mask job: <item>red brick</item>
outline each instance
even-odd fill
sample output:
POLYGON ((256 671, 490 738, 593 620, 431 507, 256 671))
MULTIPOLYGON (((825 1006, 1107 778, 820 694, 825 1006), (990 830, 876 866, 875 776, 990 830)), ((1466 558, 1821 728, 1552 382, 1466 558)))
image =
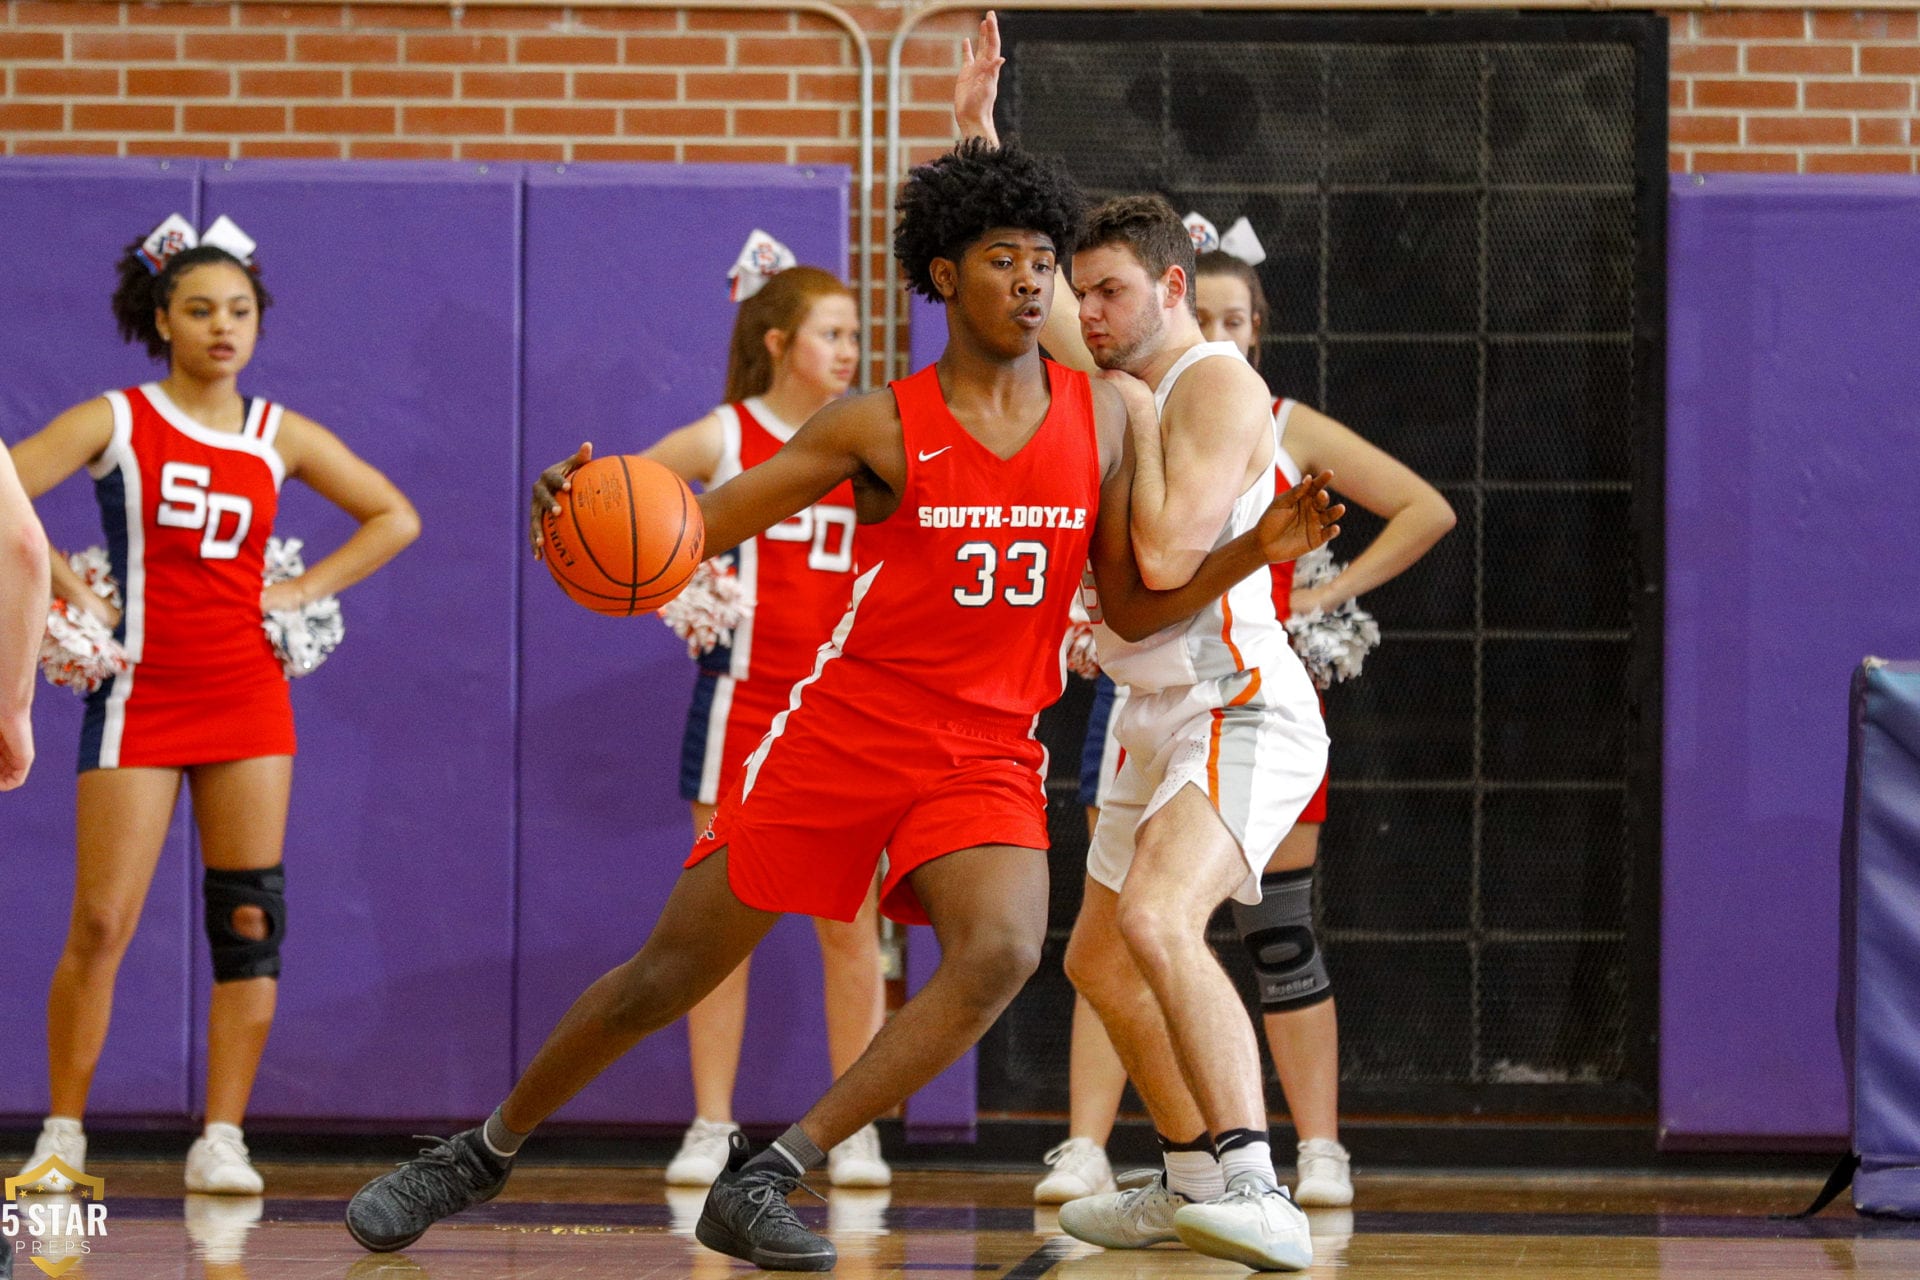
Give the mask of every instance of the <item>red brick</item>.
POLYGON ((685 16, 685 29, 696 32, 711 31, 754 32, 791 32, 793 28, 792 14, 783 12, 713 11, 689 10, 685 16))
POLYGON ((1757 74, 1837 75, 1852 74, 1854 67, 1854 51, 1852 46, 1827 44, 1777 45, 1746 45, 1744 52, 1746 72, 1757 74))
POLYGON ((1747 151, 1727 152, 1695 151, 1692 156, 1692 171, 1697 172, 1759 172, 1792 173, 1798 171, 1797 157, 1792 153, 1747 151))
POLYGON ((858 160, 857 149, 844 144, 837 145, 797 144, 794 148, 793 163, 822 165, 831 164, 857 166, 858 160))
POLYGON ((1728 115, 1708 115, 1674 114, 1669 118, 1669 139, 1675 143, 1738 145, 1740 141, 1740 117, 1728 115))
POLYGON ((1805 87, 1805 104, 1808 109, 1887 111, 1907 111, 1913 107, 1914 87, 1911 82, 1854 80, 1834 82, 1808 82, 1805 87))
POLYGON ((609 107, 555 106, 518 106, 513 109, 511 130, 515 133, 542 136, 602 136, 618 133, 618 109, 609 107))
POLYGON ((675 101, 679 94, 679 76, 670 72, 622 71, 596 72, 580 71, 573 74, 573 98, 577 100, 675 101))
POLYGON ((118 102, 114 103, 75 103, 72 109, 72 128, 77 131, 129 133, 178 132, 179 108, 172 104, 118 102))
POLYGON ((121 6, 117 3, 89 2, 85 0, 15 0, 13 7, 13 24, 19 26, 41 25, 63 27, 86 25, 101 26, 118 26, 121 22, 121 6))
POLYGON ((1797 83, 1789 81, 1739 80, 1696 80, 1692 82, 1693 104, 1697 107, 1766 109, 1794 108, 1799 105, 1797 83))
POLYGON ((460 28, 472 30, 543 31, 559 28, 564 21, 564 12, 551 8, 521 7, 466 6, 461 12, 458 24, 460 28))
POLYGON ((735 64, 742 67, 759 66, 793 67, 797 66, 820 67, 852 65, 853 57, 849 39, 844 36, 810 35, 806 36, 742 36, 735 39, 735 64))
POLYGON ((356 67, 350 71, 349 92, 354 97, 449 99, 454 95, 456 75, 451 71, 406 70, 356 67))
POLYGON ((246 134, 283 133, 287 131, 287 107, 280 105, 258 105, 222 104, 218 105, 188 105, 183 108, 183 132, 191 134, 246 134))
POLYGON ((1670 172, 1680 173, 1689 172, 1687 153, 1677 150, 1669 152, 1668 168, 1670 172))
POLYGON ((1894 46, 1868 46, 1858 48, 1860 74, 1867 75, 1920 76, 1920 45, 1894 46))
POLYGON ((843 113, 838 109, 817 107, 789 108, 734 108, 732 135, 748 138, 814 138, 839 136, 843 113))
POLYGON ((700 143, 688 142, 683 149, 683 159, 688 162, 751 163, 788 163, 787 147, 780 145, 732 143, 700 143))
POLYGON ((510 59, 510 47, 508 37, 496 34, 448 34, 410 35, 405 38, 404 61, 418 64, 506 64, 510 59))
POLYGON ((336 99, 344 95, 345 73, 339 70, 328 70, 279 67, 262 69, 240 69, 238 91, 242 98, 277 98, 286 99, 315 98, 336 99))
POLYGON ((293 131, 299 133, 336 134, 392 134, 396 131, 397 109, 391 106, 363 104, 327 104, 323 105, 297 105, 293 106, 293 131))
POLYGON ((959 66, 960 42, 956 40, 911 37, 902 45, 901 62, 904 67, 955 69, 959 66))
POLYGON ((860 101, 860 78, 858 72, 803 72, 795 76, 797 100, 802 102, 829 103, 852 106, 860 101))
POLYGON ((955 10, 933 16, 915 27, 916 33, 945 36, 957 43, 960 39, 977 38, 981 15, 979 11, 971 12, 955 10))
MULTIPOLYGON (((917 137, 950 138, 954 136, 955 126, 951 109, 939 110, 928 108, 904 108, 899 112, 902 136, 917 137)), ((883 119, 876 127, 884 129, 883 119)))
POLYGON ((232 25, 232 5, 225 3, 135 3, 126 4, 126 19, 128 24, 136 26, 199 27, 226 27, 232 25))
POLYGON ((789 101, 791 97, 791 78, 786 72, 687 72, 685 76, 685 97, 688 101, 719 102, 789 101))
POLYGON ((713 107, 687 107, 651 106, 639 108, 626 108, 621 111, 621 133, 628 135, 674 137, 693 135, 724 136, 727 132, 726 109, 713 107))
POLYGON ((11 153, 18 155, 63 155, 116 156, 120 154, 118 141, 110 139, 83 139, 68 137, 41 139, 17 139, 12 143, 11 153))
POLYGON ((627 64, 670 67, 699 66, 723 67, 729 64, 728 41, 722 36, 659 36, 641 35, 625 37, 622 61, 627 64))
MULTIPOLYGON (((903 75, 908 87, 905 100, 910 103, 925 105, 952 104, 954 77, 948 72, 903 75)), ((1737 69, 1737 53, 1725 69, 1731 71, 1737 69)), ((1728 49, 1731 53, 1737 46, 1706 46, 1697 48, 1728 49)), ((1671 68, 1676 74, 1686 69, 1676 65, 1671 68)), ((1677 58, 1683 49, 1675 49, 1672 54, 1677 58)))
POLYGON ((247 138, 239 140, 239 149, 241 157, 262 158, 295 158, 340 159, 345 145, 340 140, 312 140, 247 138))
POLYGON ((560 35, 524 35, 515 37, 514 60, 519 64, 539 63, 569 65, 609 65, 619 62, 620 38, 612 36, 560 35))
POLYGON ((1835 11, 1813 13, 1813 35, 1818 39, 1857 40, 1901 40, 1912 41, 1920 37, 1920 15, 1912 12, 1864 11, 1841 12, 1835 11))
POLYGON ((131 67, 126 72, 126 94, 130 97, 152 97, 175 98, 230 96, 232 89, 232 72, 222 68, 131 67))
POLYGON ((365 4, 353 4, 348 11, 351 25, 357 29, 377 28, 416 31, 431 29, 449 29, 454 25, 450 6, 412 6, 365 4))
POLYGON ((24 60, 58 60, 64 57, 65 37, 59 32, 0 30, 0 61, 11 63, 24 60))
POLYGON ((566 75, 559 71, 489 71, 467 70, 460 73, 459 96, 464 99, 491 99, 496 98, 518 100, 560 98, 566 97, 566 75))
POLYGON ((397 36, 371 33, 298 33, 295 37, 295 60, 302 63, 393 63, 399 61, 400 41, 397 36))
POLYGON ((671 32, 681 30, 680 13, 671 10, 602 9, 575 10, 574 19, 577 26, 585 30, 624 32, 640 31, 671 32))
POLYGON ((173 158, 200 158, 223 159, 231 157, 231 144, 225 141, 201 139, 176 138, 132 140, 125 141, 125 154, 129 156, 149 156, 173 158))
POLYGON ((238 19, 241 26, 304 27, 339 27, 345 25, 347 12, 343 6, 330 7, 321 5, 275 5, 250 2, 239 5, 238 19))
POLYGON ((1854 120, 1855 134, 1854 141, 1858 146, 1907 146, 1909 134, 1906 121, 1896 118, 1861 117, 1854 120))
POLYGON ((388 140, 355 140, 347 142, 349 158, 413 160, 453 159, 454 150, 452 143, 388 140))
POLYGON ((1891 173, 1908 174, 1914 171, 1912 154, 1900 153, 1868 152, 1864 153, 1814 153, 1807 156, 1806 171, 1830 173, 1891 173))
POLYGON ((1844 116, 1781 116, 1751 115, 1746 118, 1746 142, 1751 145, 1794 146, 1816 146, 1849 145, 1853 139, 1852 122, 1844 116))
POLYGON ((505 107, 473 106, 408 106, 404 110, 401 131, 405 134, 439 136, 460 134, 497 135, 505 132, 506 112, 505 107))
POLYGON ((281 33, 257 32, 204 33, 192 32, 182 36, 182 57, 191 60, 222 62, 277 62, 286 60, 288 53, 288 37, 281 33))
POLYGON ((582 142, 573 143, 573 160, 578 161, 615 161, 626 162, 645 161, 650 162, 665 161, 670 162, 678 159, 676 146, 672 143, 598 142, 582 142))
POLYGON ((1700 13, 1696 15, 1696 28, 1700 37, 1707 39, 1761 40, 1770 39, 1796 40, 1806 38, 1806 21, 1804 13, 1796 11, 1765 10, 1700 13))
POLYGON ((71 52, 74 60, 127 61, 156 61, 171 60, 177 57, 179 39, 176 35, 147 32, 76 32, 70 35, 71 52))
POLYGON ((459 159, 511 162, 563 162, 567 159, 565 143, 539 143, 517 140, 505 141, 465 141, 456 145, 459 159))
POLYGON ((1690 105, 1690 87, 1692 82, 1688 80, 1672 79, 1669 86, 1669 101, 1670 107, 1683 108, 1690 105))
POLYGON ((110 95, 117 96, 120 91, 120 72, 111 68, 55 66, 51 67, 14 67, 12 74, 12 92, 17 95, 70 97, 110 95))

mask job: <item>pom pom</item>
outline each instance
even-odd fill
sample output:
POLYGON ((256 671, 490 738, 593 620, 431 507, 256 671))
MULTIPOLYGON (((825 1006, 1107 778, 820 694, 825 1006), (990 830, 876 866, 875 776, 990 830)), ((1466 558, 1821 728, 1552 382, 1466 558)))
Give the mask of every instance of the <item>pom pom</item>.
MULTIPOLYGON (((1373 616, 1358 607, 1357 600, 1349 600, 1332 610, 1314 610, 1307 614, 1292 616, 1285 622, 1292 644, 1317 687, 1322 688, 1360 676, 1365 656, 1380 642, 1380 630, 1373 616)), ((1302 556, 1294 563, 1295 588, 1312 588, 1332 581, 1346 565, 1333 563, 1329 549, 1320 547, 1302 556)))
POLYGON ((1092 626, 1088 621, 1076 616, 1069 626, 1065 639, 1065 658, 1067 669, 1074 675, 1090 680, 1097 678, 1101 673, 1092 626))
POLYGON ((71 689, 80 696, 90 695, 109 679, 128 670, 130 664, 124 651, 105 624, 93 615, 56 597, 52 601, 39 655, 40 669, 50 684, 71 689))
POLYGON ((686 642, 689 655, 697 659, 723 643, 730 645, 734 629, 752 613, 754 605, 747 591, 730 566, 718 569, 713 561, 705 561, 697 568, 680 594, 659 611, 659 616, 674 633, 686 642))
MULTIPOLYGON (((293 679, 314 672, 344 639, 344 621, 338 597, 330 595, 313 600, 296 609, 266 611, 261 623, 286 676, 293 679)), ((269 537, 265 550, 263 566, 263 583, 267 586, 297 578, 306 571, 300 552, 303 545, 301 539, 269 537)))

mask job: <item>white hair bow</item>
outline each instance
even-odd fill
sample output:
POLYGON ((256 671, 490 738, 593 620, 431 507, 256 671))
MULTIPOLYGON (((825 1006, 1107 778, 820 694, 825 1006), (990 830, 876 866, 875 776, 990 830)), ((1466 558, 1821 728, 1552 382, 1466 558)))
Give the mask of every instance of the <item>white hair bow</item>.
POLYGON ((1223 236, 1212 222, 1197 212, 1187 214, 1183 221, 1192 239, 1196 255, 1216 250, 1221 250, 1251 266, 1258 266, 1266 260, 1267 255, 1248 219, 1244 216, 1238 217, 1223 236))
POLYGON ((196 235, 193 226, 180 213, 169 214, 142 243, 139 254, 151 271, 157 274, 163 269, 167 261, 182 251, 204 245, 222 249, 246 265, 251 265, 256 243, 225 215, 221 215, 203 234, 196 235))
POLYGON ((789 248, 762 230, 756 228, 750 235, 729 274, 732 301, 740 302, 757 294, 773 276, 797 264, 797 259, 789 248))

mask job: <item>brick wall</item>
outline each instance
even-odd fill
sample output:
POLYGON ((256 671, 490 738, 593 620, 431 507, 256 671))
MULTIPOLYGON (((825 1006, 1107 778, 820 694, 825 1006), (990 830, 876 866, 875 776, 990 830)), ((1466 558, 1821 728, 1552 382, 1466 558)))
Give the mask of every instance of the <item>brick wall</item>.
MULTIPOLYGON (((822 17, 751 12, 236 3, 155 3, 72 0, 5 0, 0 27, 0 62, 7 68, 0 132, 7 153, 431 159, 771 161, 858 165, 858 66, 846 34, 822 17)), ((1673 16, 1673 168, 1806 172, 1867 170, 1912 173, 1920 146, 1920 14, 1903 12, 1751 11, 1673 16)), ((906 49, 903 135, 916 159, 950 142, 947 103, 958 44, 974 18, 953 13, 922 24, 906 49)), ((900 2, 843 4, 868 33, 883 71, 887 41, 900 22, 900 2)), ((875 208, 876 279, 888 279, 878 212, 875 208)))

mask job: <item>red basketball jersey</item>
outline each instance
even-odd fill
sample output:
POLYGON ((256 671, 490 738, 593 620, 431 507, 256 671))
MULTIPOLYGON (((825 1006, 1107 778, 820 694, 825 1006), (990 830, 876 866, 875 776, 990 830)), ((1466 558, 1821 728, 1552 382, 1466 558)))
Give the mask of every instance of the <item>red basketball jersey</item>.
POLYGON ((895 514, 860 531, 853 601, 834 635, 849 664, 883 669, 969 714, 1030 728, 1032 718, 1058 698, 1063 686, 1062 640, 1087 557, 1101 480, 1088 377, 1046 361, 1051 404, 1038 430, 1013 458, 1001 459, 969 434, 947 409, 934 365, 892 385, 902 425, 908 479, 895 514))
POLYGON ((157 383, 108 394, 115 427, 108 446, 92 467, 113 569, 122 586, 124 645, 133 661, 150 668, 188 668, 207 673, 266 662, 279 672, 262 629, 260 603, 265 545, 273 526, 285 466, 274 444, 284 411, 264 399, 249 399, 240 433, 207 429, 173 404, 157 383))
MULTIPOLYGON (((812 671, 818 650, 846 610, 854 577, 856 516, 851 482, 843 482, 817 503, 742 544, 733 554, 736 571, 756 607, 734 631, 730 650, 717 649, 702 659, 703 668, 733 676, 789 686, 812 671)), ((712 483, 716 485, 772 457, 792 436, 796 428, 775 418, 758 399, 722 407, 723 449, 712 483)))

